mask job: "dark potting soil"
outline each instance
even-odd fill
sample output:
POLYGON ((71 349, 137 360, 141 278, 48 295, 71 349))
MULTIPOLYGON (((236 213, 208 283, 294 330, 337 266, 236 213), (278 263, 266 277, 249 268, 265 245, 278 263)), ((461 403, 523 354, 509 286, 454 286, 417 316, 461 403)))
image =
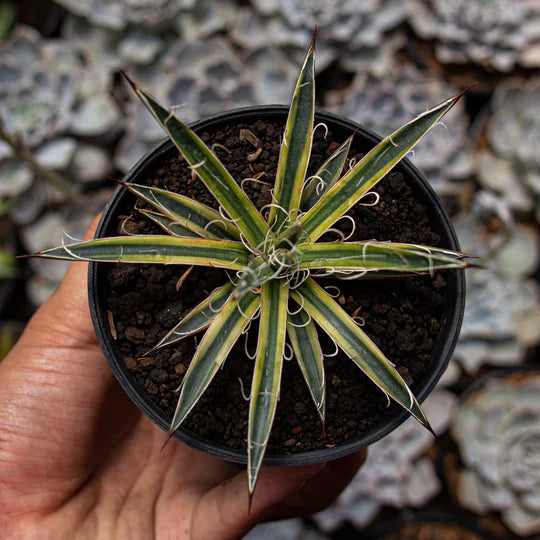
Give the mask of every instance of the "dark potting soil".
MULTIPOLYGON (((108 304, 113 318, 118 346, 123 354, 126 366, 153 401, 172 417, 178 397, 178 389, 196 348, 196 340, 193 336, 153 354, 146 354, 181 318, 227 279, 224 270, 195 268, 177 292, 176 283, 187 267, 125 264, 110 267, 108 274, 108 304)), ((357 435, 378 423, 397 406, 388 406, 386 397, 343 353, 325 358, 326 392, 326 437, 307 388, 295 360, 284 362, 280 396, 267 454, 283 454, 327 448, 357 435)), ((446 283, 442 273, 432 277, 358 281, 324 280, 324 284, 340 287, 337 300, 350 315, 354 312, 365 321, 364 330, 396 366, 409 385, 420 379, 426 371, 439 330, 445 298, 446 283)), ((245 341, 242 337, 232 350, 224 365, 185 422, 183 427, 230 448, 246 448, 248 405, 241 392, 249 393, 254 362, 245 355, 245 341)), ((381 201, 375 206, 356 205, 349 213, 357 225, 350 240, 375 239, 438 245, 440 236, 431 228, 425 207, 416 200, 400 172, 392 172, 375 187, 381 201)), ((240 180, 258 175, 262 181, 273 182, 279 154, 279 145, 284 126, 282 122, 259 122, 250 125, 232 124, 210 137, 207 132, 200 135, 215 151, 235 179, 240 180), (253 162, 246 158, 256 150, 253 145, 240 137, 240 129, 248 129, 261 141, 263 150, 253 162)), ((169 157, 137 181, 182 193, 214 208, 218 205, 201 181, 192 178, 192 172, 175 150, 169 157)), ((164 234, 130 207, 118 221, 118 233, 164 234)), ((317 129, 310 165, 311 175, 341 142, 317 129)), ((245 181, 244 189, 259 209, 271 201, 269 185, 245 181)), ((258 324, 252 324, 247 344, 248 351, 252 356, 256 347, 258 324)), ((336 347, 319 328, 323 351, 331 356, 336 347)), ((345 219, 340 227, 346 235, 353 225, 345 219)), ((350 156, 358 158, 353 146, 350 156)))

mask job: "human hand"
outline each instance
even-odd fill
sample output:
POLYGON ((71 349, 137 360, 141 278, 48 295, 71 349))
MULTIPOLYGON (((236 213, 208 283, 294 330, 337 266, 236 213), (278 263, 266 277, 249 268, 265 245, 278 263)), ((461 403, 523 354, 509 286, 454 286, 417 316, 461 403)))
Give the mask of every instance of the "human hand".
MULTIPOLYGON (((247 477, 243 467, 208 456, 173 440, 160 452, 165 435, 132 404, 116 382, 96 340, 88 307, 86 281, 87 263, 77 262, 71 265, 59 289, 35 314, 20 340, 0 366, 0 537, 4 539, 49 538, 133 539, 168 538, 226 539, 240 537, 260 521, 308 515, 327 506, 347 485, 365 458, 365 451, 325 464, 297 467, 263 467, 250 512, 248 508, 247 477)), ((97 224, 96 219, 85 237, 91 238, 97 224)))

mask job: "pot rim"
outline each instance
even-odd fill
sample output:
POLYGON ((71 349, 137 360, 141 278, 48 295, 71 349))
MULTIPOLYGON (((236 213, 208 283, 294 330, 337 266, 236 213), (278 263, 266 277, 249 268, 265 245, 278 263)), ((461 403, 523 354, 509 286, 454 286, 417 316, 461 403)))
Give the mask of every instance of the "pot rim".
MULTIPOLYGON (((103 352, 117 380, 133 402, 144 414, 164 431, 168 430, 169 421, 163 412, 137 383, 134 376, 127 370, 110 334, 104 302, 96 292, 100 291, 98 263, 91 262, 88 271, 88 286, 90 310, 96 334, 103 352)), ((463 270, 456 270, 448 274, 449 288, 455 289, 446 320, 443 319, 434 350, 440 349, 437 355, 433 354, 428 370, 419 383, 413 385, 415 397, 420 403, 427 397, 445 370, 457 342, 463 317, 465 298, 465 278, 463 270)), ((340 458, 374 443, 402 424, 411 414, 401 408, 373 429, 341 443, 332 448, 282 455, 265 455, 263 465, 298 466, 328 461, 340 458)), ((449 218, 438 197, 421 172, 405 157, 398 165, 427 207, 431 220, 436 222, 448 248, 459 251, 459 243, 449 218)), ((283 105, 267 105, 236 108, 191 123, 190 127, 200 133, 210 128, 214 128, 225 122, 246 121, 282 117, 286 118, 290 107, 283 105)), ((247 463, 246 449, 232 449, 204 438, 184 428, 180 427, 174 434, 175 438, 196 449, 225 460, 240 463, 247 463)), ((353 121, 332 113, 316 110, 315 116, 317 121, 323 121, 333 124, 332 129, 349 133, 356 132, 355 138, 363 138, 370 144, 376 145, 382 138, 373 132, 358 125, 353 121)), ((123 182, 131 181, 172 149, 174 144, 166 137, 139 160, 124 177, 123 182)), ((99 238, 110 223, 112 215, 126 191, 123 186, 118 186, 108 202, 97 227, 95 238, 99 238)))

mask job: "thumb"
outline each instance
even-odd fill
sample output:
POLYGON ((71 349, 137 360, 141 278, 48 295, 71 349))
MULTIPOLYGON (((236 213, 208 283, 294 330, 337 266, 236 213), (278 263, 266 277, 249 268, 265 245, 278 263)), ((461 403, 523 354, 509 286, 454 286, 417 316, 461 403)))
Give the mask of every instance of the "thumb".
POLYGON ((245 470, 240 473, 214 487, 203 496, 195 511, 192 530, 193 538, 202 539, 208 539, 219 538, 223 540, 240 538, 259 522, 267 518, 271 513, 274 507, 298 491, 312 477, 324 468, 326 464, 320 464, 298 467, 266 467, 261 470, 256 491, 253 497, 251 508, 249 508, 248 483, 245 470))

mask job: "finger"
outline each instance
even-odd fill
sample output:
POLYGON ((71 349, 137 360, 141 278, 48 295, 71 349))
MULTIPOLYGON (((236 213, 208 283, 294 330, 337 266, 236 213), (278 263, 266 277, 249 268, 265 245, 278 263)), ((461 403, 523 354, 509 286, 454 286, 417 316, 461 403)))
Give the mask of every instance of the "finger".
POLYGON ((195 511, 193 522, 193 537, 202 540, 219 538, 224 540, 238 538, 246 533, 259 522, 267 518, 275 507, 282 501, 290 497, 301 488, 303 484, 323 468, 325 464, 318 464, 300 467, 266 467, 262 468, 250 510, 249 503, 247 475, 244 471, 218 485, 204 495, 195 511))
POLYGON ((268 519, 274 520, 285 519, 293 517, 305 517, 324 509, 332 503, 352 480, 359 469, 365 461, 367 456, 367 449, 362 449, 357 452, 334 461, 328 462, 324 468, 310 478, 290 497, 283 501, 273 509, 268 519))

